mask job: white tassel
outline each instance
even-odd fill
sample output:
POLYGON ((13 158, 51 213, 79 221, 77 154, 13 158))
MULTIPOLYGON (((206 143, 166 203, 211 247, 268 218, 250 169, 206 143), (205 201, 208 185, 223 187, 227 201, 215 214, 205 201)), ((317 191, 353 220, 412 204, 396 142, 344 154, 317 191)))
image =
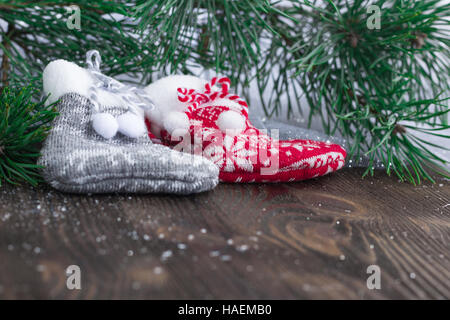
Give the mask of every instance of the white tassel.
POLYGON ((142 136, 147 133, 147 129, 145 123, 144 118, 140 117, 135 114, 131 112, 127 112, 116 118, 119 126, 119 132, 129 137, 134 138, 138 138, 142 136))
POLYGON ((97 113, 92 116, 92 124, 95 131, 100 135, 106 139, 110 139, 115 136, 119 128, 119 125, 117 121, 111 114, 105 113, 97 113))

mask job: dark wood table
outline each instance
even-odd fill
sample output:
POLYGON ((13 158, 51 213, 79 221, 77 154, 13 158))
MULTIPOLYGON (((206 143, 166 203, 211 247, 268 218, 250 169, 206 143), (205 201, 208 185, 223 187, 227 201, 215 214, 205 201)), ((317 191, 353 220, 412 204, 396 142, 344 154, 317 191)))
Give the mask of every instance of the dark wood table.
POLYGON ((93 299, 128 298, 149 299, 306 299, 329 298, 338 299, 429 298, 450 299, 450 183, 439 177, 436 184, 426 183, 417 187, 380 173, 361 180, 362 170, 345 169, 336 174, 300 183, 255 185, 221 184, 214 191, 191 196, 149 195, 66 195, 44 186, 37 189, 4 185, 0 190, 0 298, 12 299, 19 298, 45 299, 68 298, 93 299), (69 290, 66 285, 66 267, 77 264, 81 270, 81 290, 69 290), (369 265, 378 265, 381 273, 381 289, 369 290, 366 285, 369 265))

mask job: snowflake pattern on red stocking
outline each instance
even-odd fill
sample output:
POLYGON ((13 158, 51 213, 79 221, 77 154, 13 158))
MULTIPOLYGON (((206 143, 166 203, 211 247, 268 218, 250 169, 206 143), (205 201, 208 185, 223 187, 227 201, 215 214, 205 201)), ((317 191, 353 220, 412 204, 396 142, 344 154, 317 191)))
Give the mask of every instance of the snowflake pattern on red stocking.
MULTIPOLYGON (((333 172, 343 167, 345 162, 346 152, 341 146, 332 143, 309 140, 289 140, 281 141, 275 138, 271 138, 267 133, 254 127, 248 119, 248 107, 246 102, 237 95, 229 93, 230 83, 229 78, 213 78, 210 83, 206 84, 203 93, 187 88, 178 88, 178 100, 186 104, 185 113, 189 120, 190 125, 189 134, 190 143, 194 146, 200 147, 203 156, 214 162, 220 169, 220 180, 224 182, 283 182, 303 180, 320 176, 333 172), (237 112, 243 119, 244 126, 238 130, 225 130, 219 126, 219 117, 229 111, 237 112)), ((160 137, 165 145, 176 146, 179 142, 174 140, 168 132, 163 130, 160 137)))

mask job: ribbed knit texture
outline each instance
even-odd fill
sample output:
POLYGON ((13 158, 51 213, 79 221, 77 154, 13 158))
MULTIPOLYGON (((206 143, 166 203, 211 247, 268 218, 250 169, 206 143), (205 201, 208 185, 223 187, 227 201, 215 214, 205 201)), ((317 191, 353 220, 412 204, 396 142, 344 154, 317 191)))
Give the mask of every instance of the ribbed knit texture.
MULTIPOLYGON (((44 166, 42 173, 46 181, 56 189, 67 192, 80 193, 101 193, 120 192, 143 193, 166 193, 185 194, 201 192, 212 189, 217 185, 219 171, 216 165, 204 158, 178 152, 161 145, 153 144, 146 135, 138 139, 132 139, 119 134, 112 139, 107 140, 95 133, 90 122, 92 104, 87 98, 75 93, 70 93, 62 96, 57 107, 60 114, 55 120, 51 131, 44 144, 38 163, 44 166)), ((122 107, 106 107, 103 111, 116 116, 126 112, 122 107)))

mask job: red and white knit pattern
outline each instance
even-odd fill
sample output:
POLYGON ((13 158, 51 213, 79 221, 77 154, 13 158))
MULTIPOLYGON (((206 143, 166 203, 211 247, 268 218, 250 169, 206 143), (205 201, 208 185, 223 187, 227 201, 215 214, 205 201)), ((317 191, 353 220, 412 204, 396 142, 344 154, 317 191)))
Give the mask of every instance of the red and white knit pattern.
MULTIPOLYGON (((198 92, 192 89, 178 88, 178 100, 187 104, 185 112, 190 122, 190 132, 192 143, 200 142, 203 155, 218 165, 220 169, 220 180, 226 182, 281 182, 303 180, 323 175, 337 170, 343 167, 346 155, 346 151, 338 145, 329 143, 309 140, 299 140, 281 141, 273 139, 253 126, 248 119, 248 107, 246 102, 237 95, 229 93, 230 83, 229 78, 213 78, 211 82, 206 84, 204 92, 198 92), (220 115, 227 111, 236 111, 245 118, 245 128, 237 134, 221 131, 217 123, 220 115), (217 99, 221 99, 220 103, 225 105, 217 105, 217 99), (214 86, 219 86, 219 90, 214 86), (230 101, 229 105, 225 101, 230 101)), ((163 130, 161 133, 163 144, 175 146, 178 141, 172 141, 170 134, 163 130)))
POLYGON ((248 118, 248 106, 246 102, 237 95, 229 93, 229 89, 231 85, 230 79, 225 77, 221 78, 213 77, 210 83, 205 84, 205 90, 203 93, 197 92, 194 89, 178 88, 178 101, 186 103, 190 103, 187 108, 185 112, 190 120, 192 113, 202 105, 209 102, 212 102, 217 99, 227 99, 231 101, 235 102, 242 107, 238 110, 234 110, 240 112, 248 118), (221 85, 220 91, 212 90, 216 84, 221 85))

